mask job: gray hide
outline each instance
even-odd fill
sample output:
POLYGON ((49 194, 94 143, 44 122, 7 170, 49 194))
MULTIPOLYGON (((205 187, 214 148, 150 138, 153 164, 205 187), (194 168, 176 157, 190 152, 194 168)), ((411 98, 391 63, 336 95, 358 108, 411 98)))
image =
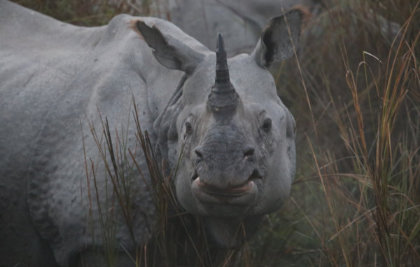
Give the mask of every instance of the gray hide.
MULTIPOLYGON (((96 261, 92 251, 105 246, 101 216, 112 214, 114 239, 112 243, 118 251, 132 251, 136 245, 147 243, 153 231, 155 212, 146 171, 146 180, 136 176, 129 180, 129 201, 132 214, 130 231, 123 219, 96 145, 89 130, 89 121, 99 132, 101 128, 101 116, 108 119, 112 131, 118 130, 120 136, 126 136, 126 146, 136 153, 141 169, 148 170, 135 141, 135 127, 132 117, 132 96, 134 96, 143 130, 149 131, 157 154, 173 168, 179 156, 183 155, 174 184, 178 200, 188 212, 205 218, 210 236, 221 247, 236 246, 252 233, 261 216, 278 208, 289 193, 295 167, 294 136, 294 120, 277 95, 273 78, 266 69, 271 63, 291 56, 292 51, 283 16, 273 19, 262 35, 262 39, 251 54, 240 54, 219 65, 231 75, 228 83, 215 84, 216 57, 214 53, 170 23, 156 18, 142 18, 123 15, 117 16, 106 26, 90 28, 78 27, 63 23, 4 0, 0 0, 0 266, 75 266, 80 256, 96 261), (229 84, 239 99, 230 112, 219 111, 207 99, 221 87, 229 84), (95 165, 96 185, 86 177, 84 156, 95 165), (238 233, 239 225, 244 225, 246 237, 238 233), (133 20, 139 35, 129 28, 133 20)), ((292 12, 287 15, 293 37, 296 42, 300 25, 300 13, 292 12)), ((96 266, 104 266, 98 261, 96 266)))

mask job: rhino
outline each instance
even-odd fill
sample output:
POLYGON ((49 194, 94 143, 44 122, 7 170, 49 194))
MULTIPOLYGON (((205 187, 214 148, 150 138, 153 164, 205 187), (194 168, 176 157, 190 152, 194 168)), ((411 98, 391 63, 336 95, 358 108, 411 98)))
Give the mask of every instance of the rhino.
POLYGON ((121 252, 119 266, 131 266, 124 253, 148 242, 153 235, 156 212, 146 160, 136 139, 137 128, 132 115, 134 105, 143 131, 149 133, 150 143, 159 162, 165 162, 168 170, 178 169, 171 182, 177 201, 186 212, 204 219, 206 231, 218 247, 236 247, 253 234, 264 215, 278 209, 288 196, 295 171, 295 120, 277 95, 275 82, 268 68, 274 63, 290 57, 299 38, 301 13, 293 10, 270 20, 252 52, 227 58, 223 36, 215 37, 217 51, 213 52, 170 22, 158 18, 118 15, 103 27, 79 27, 64 23, 5 0, 0 0, 0 266, 79 266, 83 257, 90 265, 104 266, 101 256, 91 252, 106 246, 101 229, 104 212, 113 213, 113 246, 121 252), (129 192, 127 202, 132 215, 128 227, 122 206, 115 205, 115 192, 109 189, 109 179, 100 150, 101 146, 89 130, 99 127, 105 122, 127 139, 123 145, 131 150, 144 176, 136 175, 127 182, 129 192), (88 179, 94 174, 95 182, 88 179))

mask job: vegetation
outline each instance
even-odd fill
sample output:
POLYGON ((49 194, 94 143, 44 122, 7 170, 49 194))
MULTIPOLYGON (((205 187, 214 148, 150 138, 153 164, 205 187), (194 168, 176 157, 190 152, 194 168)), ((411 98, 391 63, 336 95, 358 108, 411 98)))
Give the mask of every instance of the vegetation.
POLYGON ((305 264, 312 266, 413 266, 420 261, 420 126, 418 118, 420 110, 419 25, 419 1, 330 1, 324 4, 324 11, 312 19, 304 32, 303 45, 296 62, 287 62, 279 72, 278 81, 282 98, 292 110, 297 121, 298 171, 290 200, 279 213, 270 216, 270 222, 261 233, 254 245, 256 261, 264 266, 301 266, 305 264), (281 251, 283 256, 272 257, 281 251))
MULTIPOLYGON (((159 218, 160 231, 151 243, 139 249, 134 261, 139 266, 172 266, 176 263, 186 266, 416 266, 420 260, 420 45, 420 0, 320 0, 320 7, 306 24, 302 36, 302 42, 296 57, 281 64, 274 72, 282 100, 291 110, 297 122, 297 173, 290 198, 280 211, 269 215, 256 236, 239 250, 223 252, 222 256, 208 245, 202 232, 199 220, 182 213, 173 197, 167 177, 163 176, 156 164, 146 137, 139 131, 137 136, 148 161, 149 171, 155 179, 152 184, 157 196, 155 202, 161 215, 173 209, 171 216, 159 218), (195 233, 184 231, 187 226, 195 226, 195 233), (194 239, 202 240, 195 244, 194 239)), ((120 11, 138 12, 126 4, 104 5, 105 1, 93 0, 28 1, 17 0, 22 3, 65 21, 85 25, 103 23, 120 11)), ((105 122, 104 131, 108 146, 108 152, 112 152, 112 138, 105 122)), ((122 153, 117 159, 132 158, 135 168, 135 156, 122 153)), ((138 9, 148 11, 148 2, 138 9)), ((110 177, 115 177, 115 173, 110 166, 110 177)))

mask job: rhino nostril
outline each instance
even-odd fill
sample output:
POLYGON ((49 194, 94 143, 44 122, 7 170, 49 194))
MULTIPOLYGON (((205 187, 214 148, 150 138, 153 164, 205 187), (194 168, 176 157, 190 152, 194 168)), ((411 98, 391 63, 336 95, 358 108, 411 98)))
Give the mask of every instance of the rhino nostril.
POLYGON ((250 157, 254 155, 255 149, 253 148, 247 148, 244 153, 244 156, 245 158, 250 157))
POLYGON ((199 176, 197 172, 195 172, 192 177, 192 181, 196 180, 199 176))
POLYGON ((262 177, 262 176, 258 170, 256 169, 254 169, 254 170, 251 174, 248 180, 252 180, 261 179, 262 177))

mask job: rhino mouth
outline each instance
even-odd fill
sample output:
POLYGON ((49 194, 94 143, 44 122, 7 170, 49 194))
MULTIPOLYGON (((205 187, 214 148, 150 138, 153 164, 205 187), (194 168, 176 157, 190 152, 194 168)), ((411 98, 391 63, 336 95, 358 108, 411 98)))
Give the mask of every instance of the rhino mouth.
POLYGON ((204 203, 219 204, 244 205, 248 205, 255 200, 258 189, 257 185, 262 179, 262 177, 256 169, 248 179, 244 182, 240 184, 223 187, 216 186, 202 181, 197 173, 194 174, 192 180, 192 188, 193 192, 197 199, 204 203))
POLYGON ((217 197, 238 197, 243 195, 247 193, 251 190, 254 185, 254 182, 250 180, 240 185, 228 187, 229 188, 219 188, 210 184, 208 184, 200 180, 200 177, 197 177, 195 181, 197 184, 198 188, 208 194, 213 195, 217 197))

